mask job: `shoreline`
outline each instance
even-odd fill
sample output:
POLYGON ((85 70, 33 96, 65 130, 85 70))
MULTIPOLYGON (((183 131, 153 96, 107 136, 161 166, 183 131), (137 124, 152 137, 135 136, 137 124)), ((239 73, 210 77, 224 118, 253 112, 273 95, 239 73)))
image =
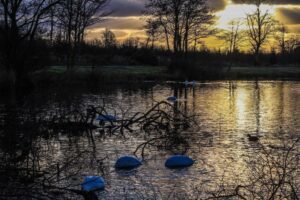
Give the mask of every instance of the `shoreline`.
MULTIPOLYGON (((195 71, 189 72, 193 76, 186 75, 177 71, 173 73, 169 72, 167 67, 161 66, 133 66, 106 66, 96 67, 84 66, 76 67, 71 71, 67 70, 65 66, 56 66, 48 67, 44 69, 36 71, 30 74, 26 84, 21 85, 27 88, 47 88, 60 86, 69 87, 85 86, 90 87, 100 87, 104 84, 121 84, 152 83, 179 82, 183 82, 186 80, 192 81, 193 80, 200 82, 219 81, 296 81, 300 81, 300 66, 270 66, 252 67, 248 66, 244 67, 232 67, 230 71, 227 73, 228 67, 219 67, 211 68, 213 67, 196 68, 195 71), (203 68, 207 71, 196 71, 203 68)), ((1 90, 7 88, 8 82, 6 77, 2 72, 0 86, 1 90)))

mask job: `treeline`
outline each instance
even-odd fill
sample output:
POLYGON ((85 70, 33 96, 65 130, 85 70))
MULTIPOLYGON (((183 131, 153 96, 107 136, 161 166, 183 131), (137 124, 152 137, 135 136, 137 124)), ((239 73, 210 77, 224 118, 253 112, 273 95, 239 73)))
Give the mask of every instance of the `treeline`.
POLYGON ((44 59, 47 50, 53 45, 54 41, 58 42, 65 46, 66 50, 68 69, 75 65, 75 58, 81 53, 79 47, 84 41, 84 37, 86 28, 101 21, 106 16, 110 14, 106 7, 108 0, 29 0, 0 0, 0 62, 2 67, 7 73, 11 83, 11 88, 23 83, 23 79, 27 79, 27 74, 36 68, 41 55, 44 59))
MULTIPOLYGON (((168 66, 169 69, 182 67, 183 70, 193 66, 201 67, 213 67, 244 66, 254 66, 255 62, 253 54, 241 51, 235 51, 231 52, 219 50, 212 50, 204 47, 195 51, 181 52, 175 53, 162 47, 150 47, 143 41, 138 38, 129 38, 122 42, 118 42, 117 40, 107 40, 103 35, 108 32, 113 35, 115 35, 110 30, 106 30, 98 37, 101 39, 80 43, 77 47, 80 51, 73 60, 73 66, 88 66, 99 67, 107 65, 140 65, 163 66, 168 66)), ((37 51, 33 57, 27 61, 33 71, 47 66, 68 66, 69 62, 68 45, 62 41, 56 41, 42 40, 35 40, 35 49, 42 49, 42 51, 37 51)), ((300 63, 300 48, 296 48, 286 53, 277 52, 277 51, 263 53, 259 53, 260 65, 264 66, 279 65, 296 65, 300 63)))

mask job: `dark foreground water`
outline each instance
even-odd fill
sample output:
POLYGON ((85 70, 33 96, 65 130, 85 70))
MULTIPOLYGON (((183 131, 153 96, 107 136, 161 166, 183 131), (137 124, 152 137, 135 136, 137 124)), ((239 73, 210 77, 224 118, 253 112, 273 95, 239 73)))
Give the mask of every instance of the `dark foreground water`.
MULTIPOLYGON (((252 161, 260 159, 259 155, 263 152, 263 147, 276 150, 277 146, 291 145, 300 135, 300 82, 263 81, 259 82, 223 82, 196 83, 195 87, 185 88, 183 84, 168 83, 159 85, 148 84, 129 86, 103 86, 103 88, 90 90, 82 89, 78 90, 72 89, 64 90, 59 88, 46 91, 41 91, 17 101, 14 105, 15 114, 11 114, 11 106, 3 96, 0 104, 1 116, 1 123, 7 125, 2 127, 1 133, 0 152, 2 162, 0 170, 2 194, 5 198, 14 197, 6 194, 12 191, 21 192, 31 182, 21 177, 36 174, 33 179, 46 178, 55 187, 80 190, 80 183, 84 175, 99 175, 104 177, 107 183, 106 190, 98 193, 99 198, 108 199, 177 199, 195 199, 207 196, 204 191, 211 190, 218 188, 223 184, 230 187, 240 183, 245 183, 253 173, 252 161), (116 111, 117 116, 125 118, 137 112, 145 112, 158 102, 176 94, 180 98, 176 104, 181 111, 187 115, 195 115, 199 127, 189 129, 181 133, 183 137, 188 138, 188 147, 187 155, 196 160, 195 165, 187 169, 171 170, 165 168, 164 161, 173 152, 149 147, 143 165, 136 170, 128 172, 119 172, 114 169, 114 163, 119 156, 132 154, 140 144, 150 139, 152 136, 136 131, 122 135, 116 135, 104 134, 98 129, 91 131, 77 131, 73 134, 67 131, 56 131, 42 130, 33 126, 19 126, 20 118, 35 113, 43 114, 46 118, 59 110, 66 113, 70 110, 77 108, 81 110, 89 105, 99 106, 105 104, 116 111), (259 142, 250 142, 246 134, 260 136, 259 142), (26 134, 36 132, 35 136, 26 137, 26 134)), ((34 197, 51 198, 38 190, 43 186, 36 186, 32 193, 34 197)), ((65 194, 56 193, 58 199, 65 194)), ((72 196, 71 192, 66 197, 73 198, 80 198, 72 196)), ((299 175, 299 170, 295 172, 299 175)))

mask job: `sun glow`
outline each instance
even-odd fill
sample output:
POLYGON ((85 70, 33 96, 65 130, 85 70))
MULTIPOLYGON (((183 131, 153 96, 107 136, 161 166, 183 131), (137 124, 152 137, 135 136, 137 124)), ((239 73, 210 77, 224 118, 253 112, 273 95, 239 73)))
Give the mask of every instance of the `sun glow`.
MULTIPOLYGON (((253 5, 242 4, 238 5, 230 3, 231 4, 227 5, 226 9, 222 11, 216 13, 216 15, 218 19, 217 23, 217 27, 221 29, 227 29, 228 27, 229 22, 233 20, 241 20, 245 19, 246 15, 249 14, 253 13, 256 9, 257 8, 253 5)), ((262 5, 261 8, 262 12, 268 12, 273 15, 276 13, 276 6, 272 5, 262 5)))

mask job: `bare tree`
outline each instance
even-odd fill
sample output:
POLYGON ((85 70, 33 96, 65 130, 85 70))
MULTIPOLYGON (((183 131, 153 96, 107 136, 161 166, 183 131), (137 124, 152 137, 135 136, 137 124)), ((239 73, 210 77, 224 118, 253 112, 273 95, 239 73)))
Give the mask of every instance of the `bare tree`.
POLYGON ((149 43, 151 43, 151 47, 153 50, 155 42, 158 40, 159 40, 159 38, 161 31, 159 30, 160 26, 160 22, 156 20, 149 19, 148 18, 147 23, 145 27, 146 29, 146 33, 148 37, 147 36, 146 46, 148 49, 149 43))
POLYGON ((189 46, 193 41, 193 36, 195 32, 199 35, 199 30, 204 30, 200 28, 208 24, 212 24, 213 15, 210 12, 206 4, 206 0, 150 0, 146 5, 147 11, 145 12, 153 18, 147 22, 151 25, 148 25, 149 28, 153 27, 153 23, 160 27, 155 29, 164 33, 168 49, 170 49, 170 38, 172 41, 173 45, 173 49, 174 53, 182 51, 188 52, 189 46))
POLYGON ((32 43, 36 36, 38 31, 42 24, 47 22, 48 18, 49 11, 52 7, 60 2, 60 0, 33 0, 29 1, 25 0, 0 0, 0 19, 3 23, 2 27, 0 30, 0 34, 3 39, 3 43, 1 45, 2 56, 0 61, 6 68, 9 74, 12 85, 14 88, 16 85, 16 81, 21 79, 27 71, 23 68, 25 68, 25 63, 28 57, 31 56, 30 50, 32 49, 32 43))
POLYGON ((101 39, 102 45, 106 48, 115 48, 117 46, 117 42, 115 34, 110 30, 109 29, 105 29, 105 30, 101 35, 101 39))
POLYGON ((183 40, 183 48, 185 52, 188 52, 190 43, 192 41, 196 38, 206 37, 212 33, 212 29, 210 28, 212 25, 214 21, 213 20, 213 16, 208 8, 208 7, 205 0, 189 0, 185 2, 184 9, 184 16, 183 21, 184 19, 183 40))
MULTIPOLYGON (((50 43, 52 44, 54 39, 55 25, 56 25, 57 17, 58 13, 56 11, 57 5, 53 6, 52 6, 49 11, 49 25, 50 29, 48 34, 50 43)), ((56 1, 54 0, 50 0, 50 2, 56 1)))
POLYGON ((147 30, 147 34, 153 34, 151 35, 157 34, 161 36, 160 38, 166 39, 165 40, 166 46, 169 51, 171 49, 170 38, 170 32, 171 28, 169 27, 168 18, 168 13, 166 9, 159 9, 166 6, 161 2, 157 1, 157 2, 152 1, 145 5, 147 9, 144 14, 151 15, 149 19, 148 18, 147 23, 145 27, 147 30))
POLYGON ((278 45, 280 49, 281 54, 284 55, 286 52, 286 45, 287 35, 288 31, 287 33, 287 29, 282 23, 277 29, 278 34, 275 37, 275 38, 278 43, 278 45))
MULTIPOLYGON (((178 44, 179 26, 179 12, 181 6, 183 6, 183 0, 150 0, 146 5, 146 14, 151 16, 152 20, 149 20, 148 23, 154 23, 158 22, 158 23, 162 28, 164 31, 168 49, 170 49, 170 42, 169 37, 173 37, 173 48, 174 52, 178 52, 178 47, 177 42, 178 44)), ((154 27, 151 24, 147 26, 150 27, 154 27)))
POLYGON ((239 48, 244 40, 244 36, 243 31, 240 30, 241 24, 242 24, 241 21, 237 20, 233 20, 229 22, 229 26, 227 30, 222 30, 219 35, 217 35, 218 38, 224 41, 225 41, 226 44, 228 49, 228 53, 231 54, 239 50, 239 48))
POLYGON ((285 43, 287 44, 285 44, 286 50, 289 54, 290 53, 296 49, 296 48, 300 46, 300 38, 299 34, 294 34, 290 36, 285 43))
POLYGON ((247 32, 252 49, 255 55, 255 61, 257 65, 259 62, 259 55, 263 46, 268 40, 271 35, 274 31, 274 26, 275 22, 272 15, 267 11, 264 12, 261 7, 263 3, 267 3, 267 0, 254 0, 250 1, 256 6, 256 11, 255 9, 254 13, 247 14, 246 18, 246 22, 248 27, 247 32))
POLYGON ((141 46, 140 39, 141 38, 135 37, 128 37, 128 38, 124 40, 122 46, 126 48, 132 48, 136 49, 140 47, 141 46))
POLYGON ((63 1, 60 5, 59 11, 60 15, 58 17, 60 22, 60 26, 62 27, 64 34, 64 38, 69 47, 68 60, 68 67, 69 69, 74 66, 75 58, 79 45, 83 42, 86 28, 102 21, 105 16, 109 15, 109 12, 105 12, 104 9, 109 1, 110 0, 70 0, 66 1, 63 1))
POLYGON ((232 66, 235 59, 235 56, 232 55, 237 52, 238 52, 240 47, 244 41, 244 31, 240 30, 240 25, 241 27, 242 23, 240 20, 233 20, 229 22, 228 26, 229 26, 227 30, 222 30, 217 37, 219 39, 224 41, 227 47, 228 53, 230 55, 230 61, 227 72, 229 72, 230 71, 232 66))

